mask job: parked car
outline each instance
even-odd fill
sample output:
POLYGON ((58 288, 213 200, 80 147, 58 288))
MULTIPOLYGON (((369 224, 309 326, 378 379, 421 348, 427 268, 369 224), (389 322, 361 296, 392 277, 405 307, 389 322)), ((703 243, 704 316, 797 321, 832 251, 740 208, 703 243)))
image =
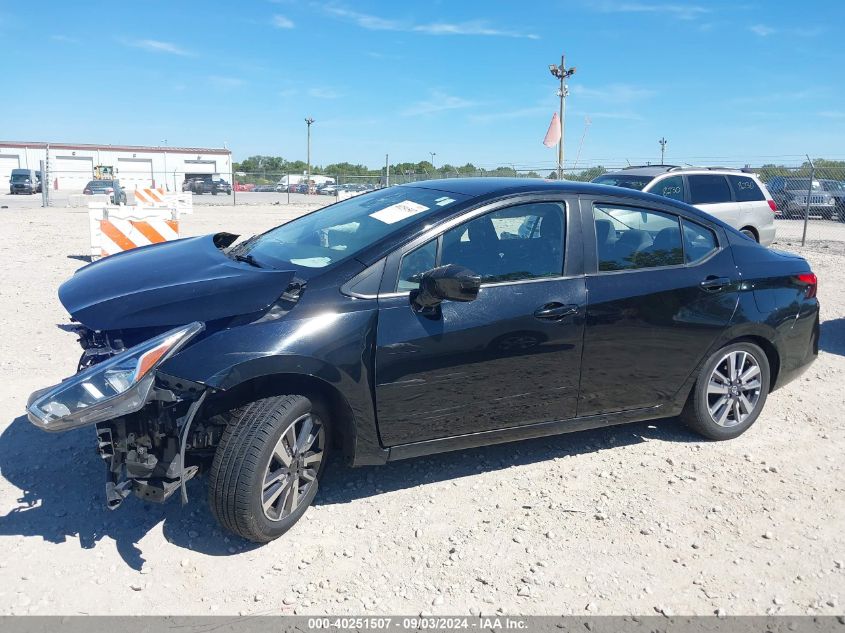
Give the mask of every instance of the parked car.
POLYGON ((747 171, 722 168, 689 168, 667 165, 630 167, 618 172, 607 173, 595 178, 591 182, 645 191, 691 204, 727 223, 753 239, 765 245, 771 245, 775 236, 774 213, 777 209, 772 197, 755 174, 747 171))
POLYGON ((834 215, 841 222, 845 222, 845 182, 831 179, 823 179, 819 181, 823 189, 833 197, 835 205, 834 215))
POLYGON ((835 212, 836 204, 835 198, 822 187, 821 182, 815 179, 811 182, 808 177, 789 178, 778 176, 768 181, 768 187, 777 204, 778 209, 785 218, 804 218, 808 208, 808 195, 809 197, 809 215, 818 215, 826 219, 832 219, 835 212))
POLYGON ((28 169, 16 169, 11 170, 9 182, 10 194, 33 194, 42 192, 42 185, 39 171, 28 169))
POLYGON ((252 191, 257 192, 276 192, 276 185, 258 185, 253 188, 252 191))
POLYGON ((109 196, 109 201, 113 204, 127 204, 127 195, 124 188, 120 185, 119 179, 96 179, 88 182, 83 191, 85 195, 105 194, 109 196))
POLYGON ((209 509, 225 528, 255 542, 268 542, 290 529, 313 501, 330 452, 337 450, 352 466, 373 465, 440 452, 675 415, 707 439, 737 438, 758 419, 770 392, 797 378, 818 355, 819 321, 816 277, 803 257, 764 248, 710 214, 666 197, 585 183, 485 178, 438 180, 386 188, 331 205, 240 243, 229 233, 186 238, 129 251, 80 268, 58 291, 84 350, 77 375, 31 395, 26 408, 32 424, 49 432, 94 425, 107 474, 107 503, 116 508, 131 492, 148 501, 164 501, 202 468, 209 470, 209 509))
POLYGON ((185 180, 182 186, 182 191, 190 191, 198 196, 204 193, 210 193, 213 195, 220 193, 225 193, 231 195, 232 191, 231 184, 225 180, 208 175, 206 176, 193 177, 185 180))

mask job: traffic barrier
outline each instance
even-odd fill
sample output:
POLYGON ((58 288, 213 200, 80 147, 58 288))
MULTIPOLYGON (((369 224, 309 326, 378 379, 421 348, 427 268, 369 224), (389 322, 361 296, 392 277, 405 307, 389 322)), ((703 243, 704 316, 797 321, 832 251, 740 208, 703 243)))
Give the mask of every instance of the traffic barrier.
POLYGON ((67 206, 71 208, 80 208, 89 207, 92 203, 101 206, 110 204, 108 194, 96 194, 92 195, 86 194, 70 194, 68 198, 67 206))
POLYGON ((154 205, 164 202, 165 195, 166 193, 164 188, 142 188, 140 189, 135 189, 134 194, 136 204, 154 205))
POLYGON ((93 203, 89 207, 89 223, 91 234, 91 256, 92 260, 111 255, 138 247, 179 239, 179 213, 177 209, 163 208, 115 206, 111 205, 104 206, 93 203))
POLYGON ((190 192, 171 192, 167 191, 162 187, 157 188, 143 188, 134 190, 134 203, 136 206, 169 208, 178 210, 180 214, 190 214, 193 210, 192 199, 194 195, 190 192))

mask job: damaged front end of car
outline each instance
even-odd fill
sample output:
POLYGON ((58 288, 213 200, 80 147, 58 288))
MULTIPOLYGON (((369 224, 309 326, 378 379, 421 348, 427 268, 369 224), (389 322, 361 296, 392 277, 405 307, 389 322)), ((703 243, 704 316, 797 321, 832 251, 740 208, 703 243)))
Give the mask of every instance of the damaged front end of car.
POLYGON ((215 429, 191 425, 208 392, 203 385, 170 377, 158 371, 159 367, 204 330, 204 323, 193 322, 157 335, 126 349, 123 339, 81 327, 76 329, 84 349, 77 374, 56 385, 32 393, 27 404, 28 419, 36 426, 48 432, 57 432, 95 424, 99 453, 106 463, 106 498, 108 507, 114 509, 131 493, 150 501, 163 502, 181 487, 184 502, 186 498, 184 483, 196 474, 198 467, 185 464, 186 447, 201 450, 216 444, 215 429))

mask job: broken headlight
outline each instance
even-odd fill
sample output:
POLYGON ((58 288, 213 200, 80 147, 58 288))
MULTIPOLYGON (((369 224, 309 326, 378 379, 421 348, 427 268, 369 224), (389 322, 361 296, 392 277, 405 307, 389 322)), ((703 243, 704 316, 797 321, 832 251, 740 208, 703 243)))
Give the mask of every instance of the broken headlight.
POLYGON ((57 385, 35 392, 30 396, 27 406, 28 417, 33 424, 47 431, 61 431, 103 421, 138 411, 145 405, 154 381, 154 369, 174 354, 205 327, 201 322, 195 322, 166 332, 114 356, 108 360, 88 368, 57 385))

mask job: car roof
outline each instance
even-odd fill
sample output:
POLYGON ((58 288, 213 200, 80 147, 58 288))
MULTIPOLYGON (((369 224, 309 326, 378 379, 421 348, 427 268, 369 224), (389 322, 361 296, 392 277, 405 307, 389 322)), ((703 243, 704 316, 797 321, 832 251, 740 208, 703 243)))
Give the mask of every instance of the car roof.
POLYGON ((533 178, 507 178, 491 177, 489 178, 463 178, 428 180, 398 186, 430 189, 451 193, 462 194, 478 200, 501 197, 524 193, 561 192, 577 195, 582 194, 596 197, 609 196, 637 200, 647 203, 674 206, 688 214, 720 225, 727 226, 724 222, 688 204, 662 196, 627 188, 580 181, 562 181, 533 178))

